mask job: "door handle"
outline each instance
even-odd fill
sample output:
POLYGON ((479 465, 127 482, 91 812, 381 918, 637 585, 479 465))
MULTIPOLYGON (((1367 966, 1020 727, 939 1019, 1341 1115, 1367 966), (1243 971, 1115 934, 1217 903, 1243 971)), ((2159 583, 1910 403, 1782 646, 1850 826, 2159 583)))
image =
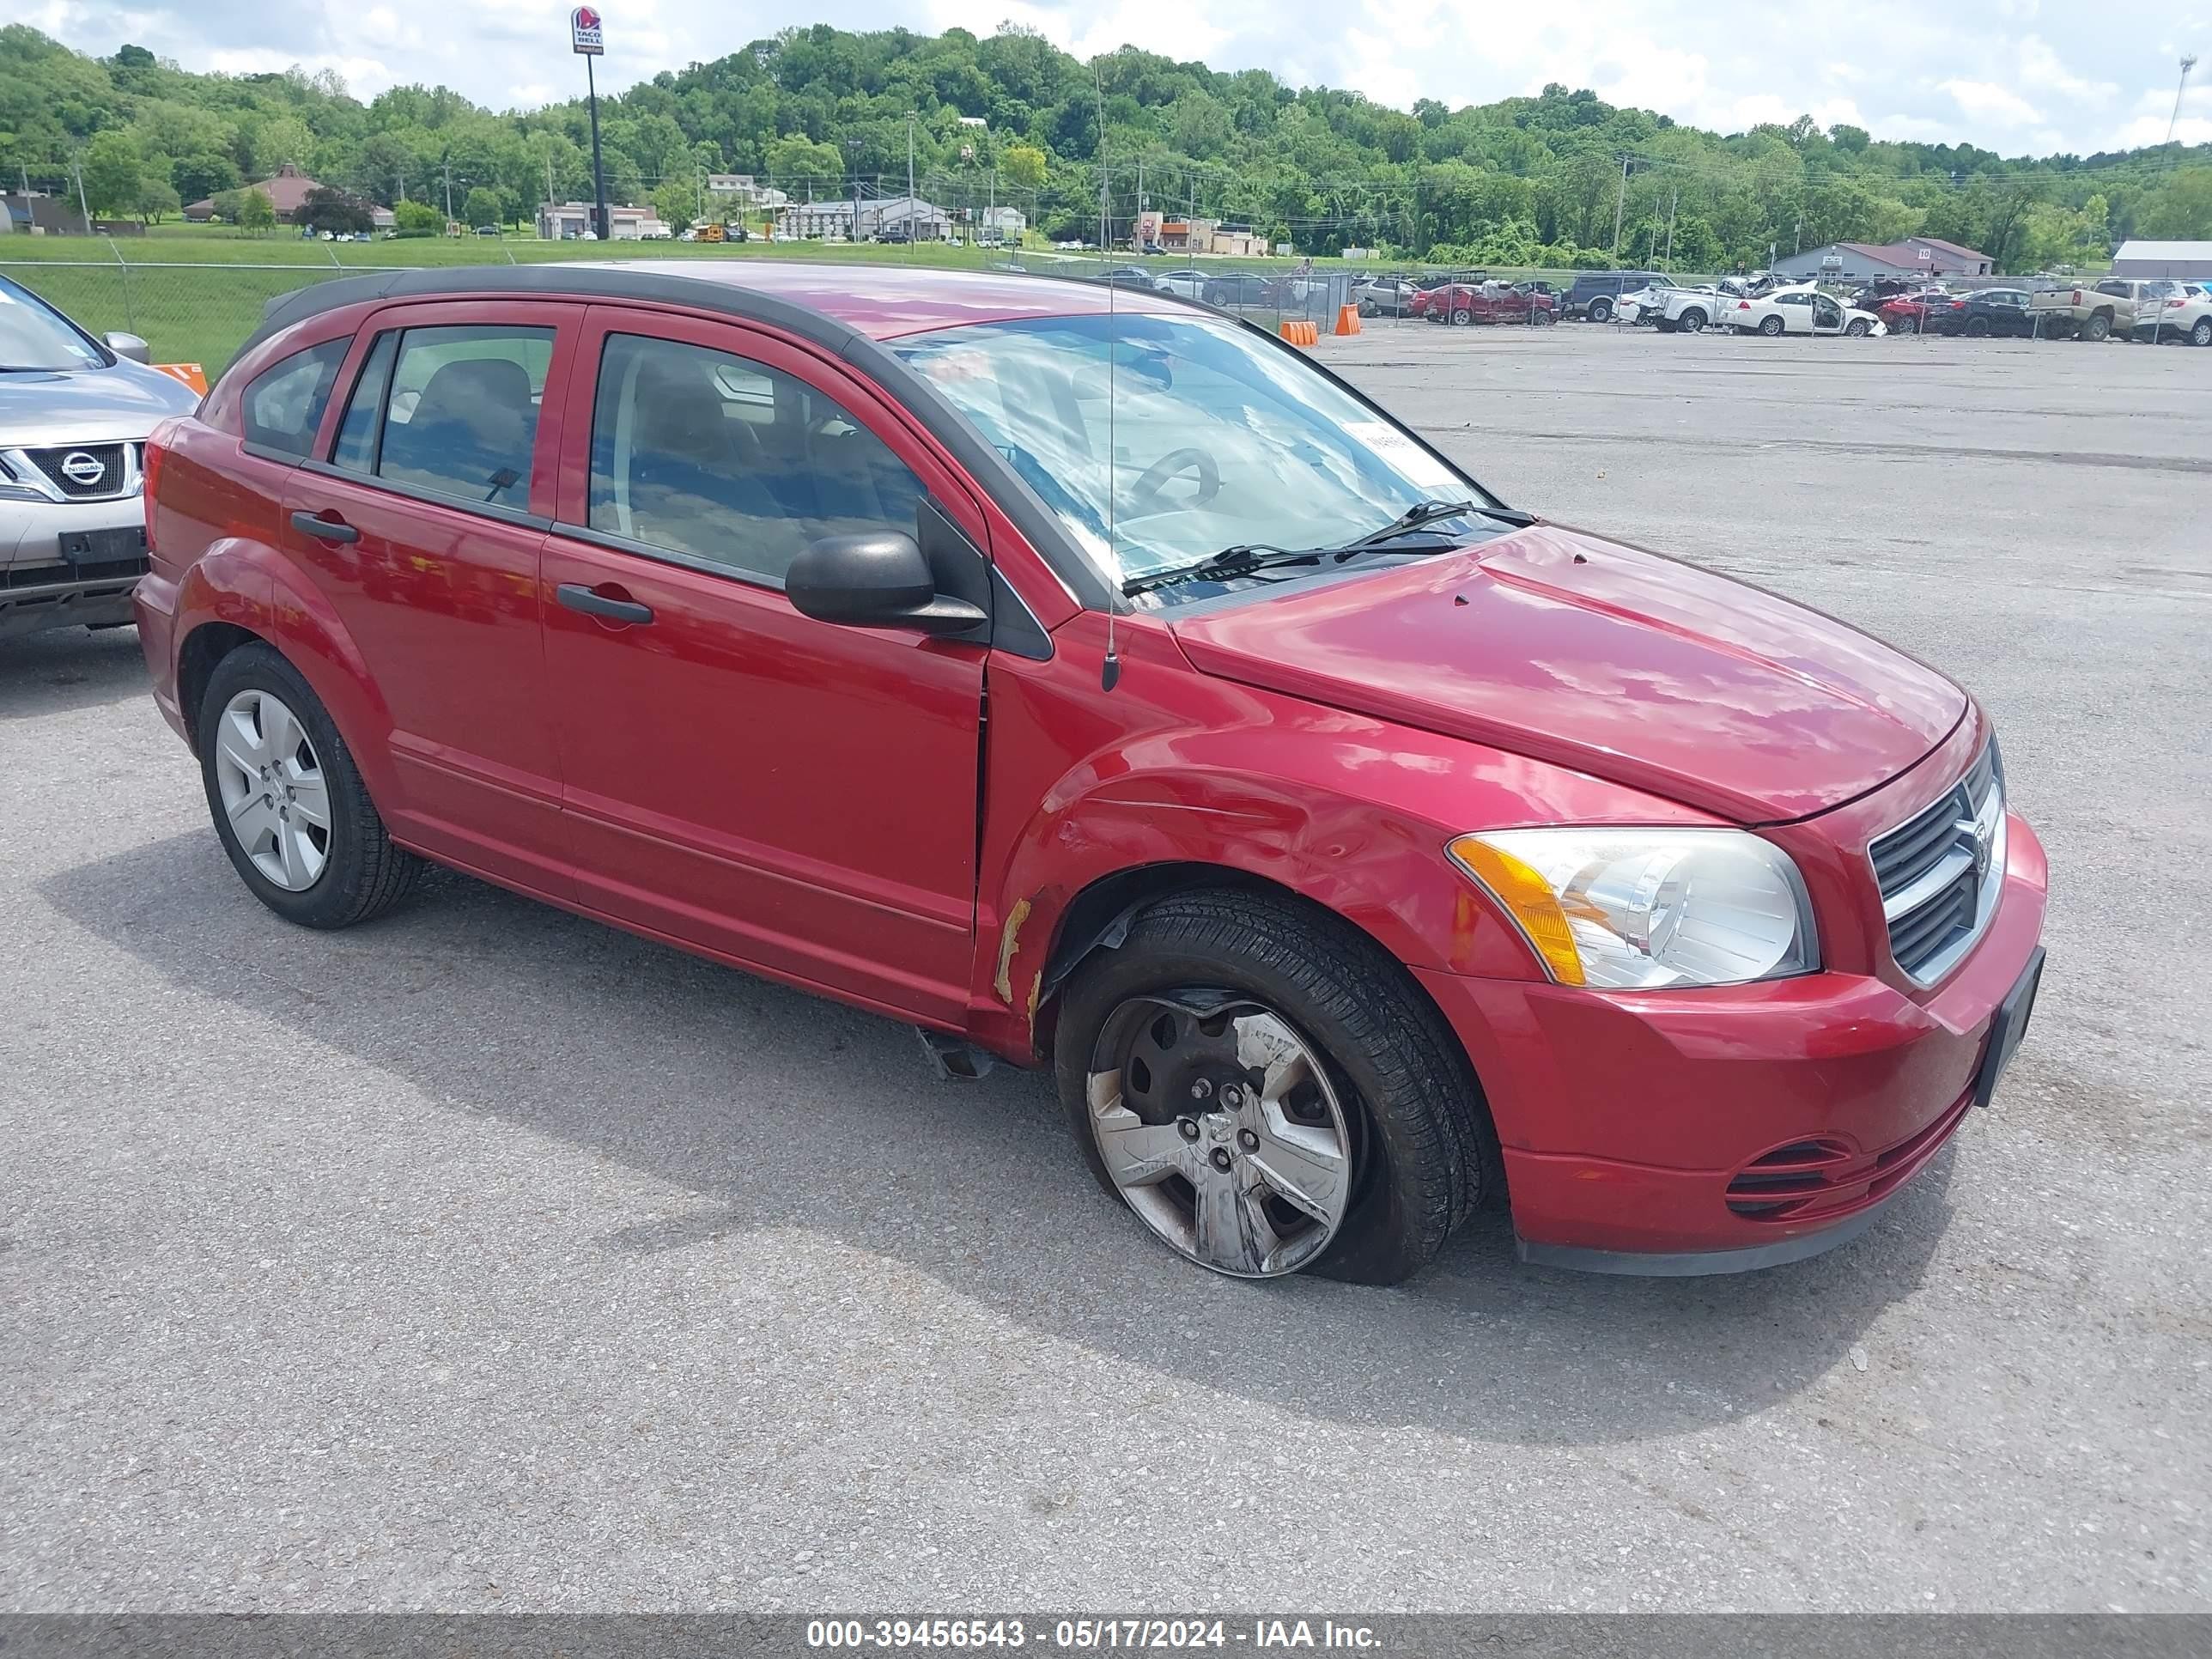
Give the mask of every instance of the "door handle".
POLYGON ((320 517, 314 514, 302 510, 291 513, 290 522, 295 530, 325 541, 349 544, 360 539, 357 529, 340 520, 320 517))
POLYGON ((650 606, 628 599, 609 597, 580 584, 563 583, 556 586, 556 599, 562 606, 577 611, 627 623, 650 624, 655 616, 650 606))

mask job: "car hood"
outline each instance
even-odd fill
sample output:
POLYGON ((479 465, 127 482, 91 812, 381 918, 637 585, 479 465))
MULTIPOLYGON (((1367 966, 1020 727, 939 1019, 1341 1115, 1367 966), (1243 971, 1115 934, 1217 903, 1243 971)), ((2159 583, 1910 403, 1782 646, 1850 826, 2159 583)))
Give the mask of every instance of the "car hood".
POLYGON ((0 374, 0 447, 143 440, 161 419, 192 411, 199 396, 181 382, 144 366, 125 361, 106 368, 82 370, 34 370, 0 374))
POLYGON ((1543 524, 1458 553, 1165 620, 1200 672, 1570 767, 1747 823, 1784 822, 1830 809, 1871 790, 1920 761, 1953 730, 1967 708, 1965 692, 1926 665, 1833 619, 1759 590, 1662 556, 1561 527, 1543 524))

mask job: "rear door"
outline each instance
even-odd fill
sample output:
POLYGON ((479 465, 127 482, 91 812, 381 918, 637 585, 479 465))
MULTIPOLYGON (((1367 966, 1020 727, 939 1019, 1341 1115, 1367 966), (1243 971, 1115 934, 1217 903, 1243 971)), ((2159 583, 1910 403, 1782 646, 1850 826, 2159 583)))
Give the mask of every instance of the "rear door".
POLYGON ((784 596, 782 576, 799 550, 819 537, 892 529, 915 535, 924 514, 940 510, 977 557, 988 532, 965 481, 866 382, 776 337, 733 323, 592 307, 569 392, 559 505, 542 573, 548 703, 559 728, 567 821, 582 902, 629 923, 928 1023, 960 1023, 972 965, 983 646, 900 631, 840 627, 801 616, 784 596))
POLYGON ((296 469, 284 501, 287 549, 327 594, 386 706, 398 799, 379 805, 403 839, 434 855, 501 879, 567 896, 556 750, 546 707, 537 590, 538 562, 554 501, 556 414, 582 309, 576 306, 475 300, 461 304, 401 306, 375 314, 359 333, 341 386, 345 400, 330 453, 296 469))

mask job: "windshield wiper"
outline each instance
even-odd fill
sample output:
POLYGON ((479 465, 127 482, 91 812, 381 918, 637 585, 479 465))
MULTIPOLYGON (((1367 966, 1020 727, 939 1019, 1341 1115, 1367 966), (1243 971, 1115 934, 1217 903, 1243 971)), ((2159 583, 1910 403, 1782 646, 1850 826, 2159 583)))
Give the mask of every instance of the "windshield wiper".
POLYGON ((1192 580, 1239 576, 1259 570, 1297 564, 1317 564, 1326 558, 1342 562, 1362 552, 1381 548, 1419 531, 1432 521, 1469 514, 1486 517, 1521 528, 1535 523, 1534 515, 1505 507, 1480 506, 1471 501, 1420 501, 1389 524, 1341 545, 1328 548, 1287 550, 1264 544, 1240 544, 1228 547, 1193 564, 1135 578, 1123 583, 1123 593, 1131 596, 1192 580))
POLYGON ((1318 563, 1330 550, 1287 550, 1263 544, 1231 545, 1194 563, 1127 580, 1122 586, 1122 593, 1131 597, 1188 580, 1241 575, 1261 569, 1304 563, 1318 563))

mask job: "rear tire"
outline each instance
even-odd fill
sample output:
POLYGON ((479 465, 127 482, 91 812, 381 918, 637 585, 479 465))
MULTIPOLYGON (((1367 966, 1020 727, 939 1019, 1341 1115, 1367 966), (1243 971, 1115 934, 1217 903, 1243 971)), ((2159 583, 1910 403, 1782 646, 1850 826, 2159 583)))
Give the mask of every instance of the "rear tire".
POLYGON ((422 861, 393 842, 370 799, 349 751, 319 698, 300 672, 272 647, 256 641, 222 657, 210 678, 195 725, 205 789, 218 838, 247 889, 274 913, 302 926, 326 929, 348 927, 379 915, 405 898, 423 869, 422 861), (240 842, 240 824, 254 836, 252 848, 240 842), (287 804, 297 818, 271 817, 287 804), (257 761, 269 765, 257 781, 257 761))
POLYGON ((1598 323, 1605 323, 1610 320, 1613 307, 1609 300, 1601 297, 1590 302, 1588 313, 1589 320, 1598 323))
POLYGON ((2112 319, 2106 313, 2099 313, 2090 317, 2081 326, 2079 337, 2092 343, 2102 343, 2110 336, 2112 319))
POLYGON ((1676 325, 1679 331, 1693 334, 1702 331, 1707 325, 1707 317, 1703 311, 1693 308, 1685 312, 1677 321, 1676 325))
POLYGON ((1758 331, 1763 336, 1770 338, 1781 337, 1786 330, 1784 319, 1778 315, 1770 315, 1761 319, 1758 331))
POLYGON ((1473 319, 1472 311, 1466 309, 1455 309, 1450 314, 1450 325, 1454 326, 1468 326, 1472 325, 1473 319))
POLYGON ((1977 317, 1968 320, 1965 331, 1967 337, 1972 338, 1986 338, 1991 334, 1991 325, 1986 318, 1977 317))
MULTIPOLYGON (((1080 967, 1063 994, 1055 1028, 1054 1061, 1059 1092, 1086 1163, 1105 1191, 1130 1203, 1103 1157, 1091 1080, 1100 1064, 1121 1065, 1099 1048, 1131 1002, 1162 994, 1257 1005, 1277 1017, 1318 1056, 1352 1133, 1348 1198, 1333 1237, 1314 1256, 1291 1267, 1362 1283, 1394 1284, 1419 1271, 1478 1206, 1504 1191, 1497 1139, 1472 1071, 1449 1029, 1397 963, 1370 939, 1324 913, 1274 895, 1217 890, 1169 896, 1138 915, 1120 946, 1098 951, 1080 967)), ((1115 1108, 1135 1073, 1107 1072, 1115 1108)), ((1192 1260, 1200 1260, 1138 1209, 1162 1237, 1192 1260)), ((1194 1102, 1183 1110, 1202 1116, 1206 1106, 1194 1102)))
POLYGON ((2189 335, 2191 343, 2198 347, 2212 347, 2212 316, 2198 319, 2189 335))

